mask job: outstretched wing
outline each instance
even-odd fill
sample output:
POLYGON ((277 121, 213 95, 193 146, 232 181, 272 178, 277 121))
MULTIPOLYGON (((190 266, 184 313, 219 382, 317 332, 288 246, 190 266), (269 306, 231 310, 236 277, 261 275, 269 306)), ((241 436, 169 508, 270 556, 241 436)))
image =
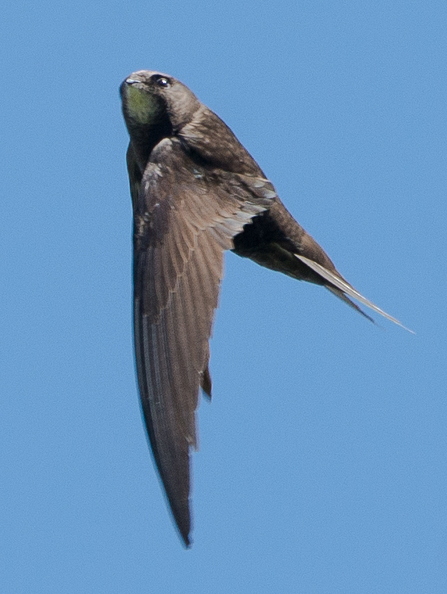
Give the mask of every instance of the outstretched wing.
POLYGON ((363 312, 356 304, 352 302, 350 298, 355 299, 402 328, 414 334, 414 332, 405 326, 398 320, 390 315, 370 301, 349 284, 339 273, 336 274, 320 264, 300 254, 294 254, 297 258, 308 266, 329 283, 325 286, 337 296, 370 320, 374 322, 372 318, 363 312))
POLYGON ((154 458, 176 523, 184 542, 188 546, 191 526, 189 501, 190 487, 190 447, 196 447, 195 411, 197 407, 199 387, 210 393, 211 384, 208 372, 209 340, 223 272, 223 251, 233 248, 233 239, 253 217, 268 208, 275 193, 270 183, 262 178, 226 173, 195 162, 178 139, 165 139, 153 150, 142 179, 138 180, 138 169, 130 151, 127 159, 134 204, 134 326, 137 372, 143 412, 154 458))

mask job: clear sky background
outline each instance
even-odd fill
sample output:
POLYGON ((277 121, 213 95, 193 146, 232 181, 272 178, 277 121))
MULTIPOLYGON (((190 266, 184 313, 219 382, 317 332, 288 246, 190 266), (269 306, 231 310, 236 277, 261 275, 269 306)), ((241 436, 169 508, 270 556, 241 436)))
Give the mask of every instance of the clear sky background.
POLYGON ((21 2, 5 2, 0 23, 2 190, 0 225, 1 264, 0 591, 7 593, 300 593, 447 593, 447 447, 446 264, 447 224, 446 110, 447 3, 428 0, 224 2, 193 1, 21 2), (324 246, 342 273, 364 294, 417 332, 414 336, 382 319, 376 328, 321 288, 302 284, 229 254, 212 344, 213 403, 199 406, 200 450, 193 458, 194 546, 184 551, 173 527, 146 442, 136 389, 131 332, 131 206, 124 158, 128 139, 120 110, 118 86, 132 70, 159 69, 182 80, 229 125, 264 170, 295 217, 324 246))

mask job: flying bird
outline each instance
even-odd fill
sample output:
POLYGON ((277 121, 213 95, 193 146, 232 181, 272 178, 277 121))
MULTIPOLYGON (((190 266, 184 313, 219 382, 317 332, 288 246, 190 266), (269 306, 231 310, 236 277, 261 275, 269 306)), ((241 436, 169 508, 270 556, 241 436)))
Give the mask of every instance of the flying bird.
POLYGON ((133 210, 134 333, 136 365, 141 403, 152 452, 176 525, 185 545, 191 545, 190 476, 190 451, 197 446, 195 411, 198 405, 199 389, 211 398, 211 377, 209 371, 209 341, 223 273, 224 251, 230 250, 259 264, 297 279, 323 286, 366 317, 373 320, 350 299, 356 300, 397 324, 401 324, 356 291, 337 270, 326 253, 289 213, 279 198, 273 185, 227 125, 178 80, 164 73, 142 70, 133 73, 122 82, 120 89, 124 119, 130 136, 127 159, 133 210))

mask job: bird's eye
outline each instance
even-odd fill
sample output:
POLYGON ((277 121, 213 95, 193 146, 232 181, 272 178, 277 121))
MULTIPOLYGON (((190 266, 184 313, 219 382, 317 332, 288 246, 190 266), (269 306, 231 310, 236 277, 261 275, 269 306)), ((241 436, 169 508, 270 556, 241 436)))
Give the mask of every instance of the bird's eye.
POLYGON ((167 78, 163 76, 157 75, 155 75, 152 77, 154 81, 158 86, 166 88, 170 86, 170 80, 167 78))

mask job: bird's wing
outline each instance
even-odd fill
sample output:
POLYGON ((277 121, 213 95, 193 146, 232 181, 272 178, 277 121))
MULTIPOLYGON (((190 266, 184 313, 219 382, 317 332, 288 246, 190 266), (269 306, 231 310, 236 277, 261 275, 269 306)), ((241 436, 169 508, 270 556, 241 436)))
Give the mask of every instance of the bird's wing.
POLYGON ((154 149, 141 181, 130 150, 128 164, 131 187, 141 186, 138 197, 134 203, 134 327, 137 373, 143 412, 154 458, 175 520, 185 544, 189 546, 190 518, 189 500, 190 486, 189 449, 197 445, 195 419, 200 384, 207 393, 211 388, 208 366, 209 350, 208 343, 211 333, 214 310, 217 306, 220 282, 223 274, 223 252, 233 247, 233 237, 258 214, 268 208, 275 193, 270 183, 260 178, 231 174, 208 169, 194 162, 177 140, 165 139, 154 149))
POLYGON ((375 321, 364 312, 354 303, 348 298, 350 297, 360 302, 379 314, 413 334, 415 333, 405 326, 398 320, 390 315, 370 301, 355 289, 344 279, 320 264, 300 254, 294 254, 297 258, 308 266, 329 283, 326 286, 330 291, 373 322, 375 321))

